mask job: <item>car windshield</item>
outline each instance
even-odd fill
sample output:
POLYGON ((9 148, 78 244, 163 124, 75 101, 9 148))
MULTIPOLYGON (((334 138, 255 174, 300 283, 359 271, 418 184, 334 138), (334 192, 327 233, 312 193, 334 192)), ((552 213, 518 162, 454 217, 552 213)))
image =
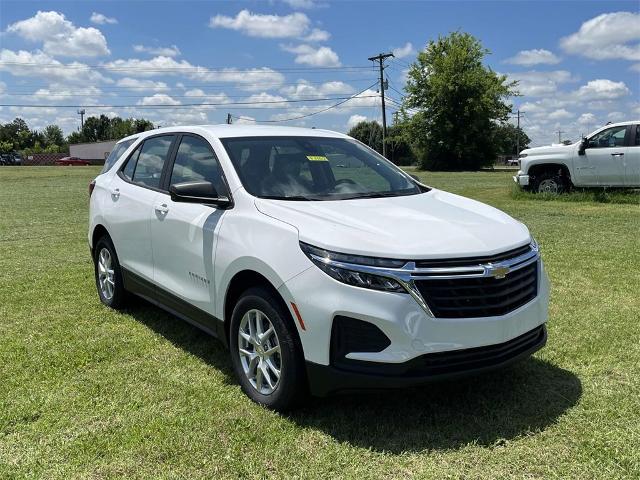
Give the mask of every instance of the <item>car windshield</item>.
POLYGON ((221 140, 246 190, 256 197, 289 200, 333 200, 412 195, 422 193, 425 189, 388 161, 356 141, 342 138, 285 136, 279 137, 234 137, 221 140))

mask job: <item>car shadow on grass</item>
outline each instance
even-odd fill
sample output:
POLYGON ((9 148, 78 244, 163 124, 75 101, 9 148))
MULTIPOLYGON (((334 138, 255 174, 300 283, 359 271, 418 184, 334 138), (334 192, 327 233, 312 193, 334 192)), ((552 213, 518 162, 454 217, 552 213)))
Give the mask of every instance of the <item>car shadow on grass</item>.
POLYGON ((501 371, 447 382, 435 382, 420 388, 314 399, 307 407, 291 415, 291 419, 302 426, 320 430, 337 440, 359 447, 392 453, 455 449, 471 444, 500 447, 516 437, 534 434, 554 424, 567 410, 576 405, 582 393, 581 381, 571 372, 536 358, 530 358, 501 371))
MULTIPOLYGON (((285 416, 299 426, 323 432, 336 440, 357 447, 392 453, 455 449, 471 444, 493 447, 499 447, 518 437, 537 433, 552 425, 569 409, 578 403, 582 392, 581 381, 571 372, 536 358, 530 358, 502 371, 453 381, 432 383, 420 388, 369 392, 309 399, 303 407, 285 416)), ((219 341, 172 315, 142 300, 137 300, 128 311, 129 314, 179 348, 197 357, 223 373, 228 384, 237 385, 228 352, 219 341)))

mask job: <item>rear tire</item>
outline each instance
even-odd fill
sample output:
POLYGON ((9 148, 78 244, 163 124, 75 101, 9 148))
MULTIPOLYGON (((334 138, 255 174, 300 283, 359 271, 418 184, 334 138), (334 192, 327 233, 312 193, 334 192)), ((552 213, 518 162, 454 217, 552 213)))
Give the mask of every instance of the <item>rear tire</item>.
POLYGON ((229 343, 233 367, 244 393, 255 402, 277 411, 287 411, 297 406, 306 395, 307 388, 302 349, 289 314, 270 291, 261 287, 253 287, 243 293, 234 308, 230 324, 229 343))
POLYGON ((569 189, 565 178, 557 173, 549 170, 540 174, 536 180, 534 190, 537 193, 541 193, 552 194, 552 195, 564 193, 569 189))
POLYGON ((94 248, 94 266, 96 287, 99 295, 100 301, 108 307, 118 310, 124 308, 127 299, 121 270, 116 252, 111 239, 105 235, 98 240, 94 248))

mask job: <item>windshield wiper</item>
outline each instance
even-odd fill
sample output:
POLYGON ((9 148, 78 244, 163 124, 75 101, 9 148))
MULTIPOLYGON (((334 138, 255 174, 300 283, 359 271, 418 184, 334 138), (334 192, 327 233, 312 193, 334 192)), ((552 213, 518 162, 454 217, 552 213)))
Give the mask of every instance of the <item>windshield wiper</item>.
POLYGON ((311 201, 315 200, 315 199, 304 196, 273 196, 267 195, 269 196, 262 196, 259 198, 267 199, 282 200, 303 201, 311 201))
POLYGON ((410 193, 388 192, 371 192, 367 193, 355 194, 352 196, 344 197, 340 199, 347 200, 351 199, 370 198, 380 198, 389 197, 404 196, 412 194, 410 193))

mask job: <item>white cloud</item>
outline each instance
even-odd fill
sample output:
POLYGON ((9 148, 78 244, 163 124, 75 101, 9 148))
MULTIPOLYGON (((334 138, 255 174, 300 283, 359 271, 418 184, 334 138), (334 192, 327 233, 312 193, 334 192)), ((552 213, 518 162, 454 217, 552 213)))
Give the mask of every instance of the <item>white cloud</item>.
POLYGON ((297 9, 308 9, 313 8, 318 5, 316 5, 313 0, 283 0, 283 2, 287 4, 291 7, 297 9))
POLYGON ((116 18, 112 17, 108 17, 100 13, 94 12, 93 12, 90 18, 90 21, 95 24, 101 25, 108 24, 117 24, 118 20, 116 18))
POLYGON ((72 84, 91 84, 100 82, 107 83, 112 83, 112 80, 86 65, 78 62, 63 63, 40 51, 30 52, 22 50, 17 52, 10 50, 4 49, 0 51, 0 71, 5 71, 15 76, 32 78, 36 74, 40 77, 50 82, 62 82, 72 84))
POLYGON ((210 28, 224 28, 239 31, 245 34, 253 37, 272 38, 285 38, 300 37, 308 31, 310 23, 309 18, 303 13, 298 12, 282 16, 277 15, 255 14, 245 9, 239 12, 235 17, 231 17, 219 14, 211 18, 209 24, 210 28))
POLYGON ((352 86, 341 81, 332 81, 323 83, 317 86, 309 83, 306 81, 300 80, 297 85, 293 85, 281 88, 280 92, 287 96, 287 97, 296 99, 301 98, 326 97, 328 95, 332 95, 343 94, 347 95, 353 93, 354 90, 352 86))
POLYGON ((110 54, 105 37, 100 31, 92 27, 77 27, 71 22, 67 20, 63 14, 53 11, 46 12, 38 11, 34 17, 8 25, 7 32, 14 33, 29 41, 42 43, 44 52, 50 55, 80 57, 91 57, 110 54))
POLYGON ((252 124, 256 123, 255 119, 256 118, 244 115, 240 118, 235 118, 233 119, 233 123, 238 124, 252 124))
POLYGON ((306 44, 296 46, 286 45, 282 45, 281 48, 285 51, 296 54, 295 63, 321 67, 339 67, 341 64, 338 55, 331 48, 323 46, 317 48, 306 44))
POLYGON ((519 83, 516 89, 522 94, 528 96, 543 96, 552 95, 556 93, 560 84, 562 84, 576 81, 576 78, 569 72, 565 70, 557 70, 548 72, 532 71, 512 73, 507 74, 510 80, 517 80, 519 83))
POLYGON ((394 48, 392 52, 396 58, 402 58, 406 57, 415 53, 412 43, 408 42, 402 47, 394 48))
POLYGON ((268 102, 270 103, 252 105, 251 108, 267 108, 286 107, 288 103, 284 102, 286 98, 277 95, 273 95, 266 92, 262 92, 260 93, 251 95, 242 101, 245 102, 268 102))
POLYGON ((624 121, 625 117, 624 113, 620 111, 614 111, 607 114, 607 119, 610 121, 615 122, 624 121))
POLYGON ((304 41, 313 43, 318 42, 322 42, 327 41, 330 37, 330 33, 326 31, 316 28, 314 28, 307 36, 303 38, 304 41))
POLYGON ((591 101, 600 100, 613 100, 628 95, 630 92, 624 82, 616 82, 606 79, 596 79, 589 82, 578 89, 576 93, 578 97, 591 101))
POLYGON ((552 120, 558 120, 563 119, 572 118, 574 115, 562 107, 561 109, 559 109, 555 110, 548 115, 548 118, 552 120))
POLYGON ((581 125, 591 125, 595 124, 597 120, 596 119, 595 115, 591 113, 584 113, 578 118, 577 123, 581 125))
POLYGON ((364 121, 367 121, 367 117, 363 115, 355 114, 350 116, 348 120, 346 125, 348 130, 354 127, 358 124, 364 121))
POLYGON ((177 100, 166 94, 160 93, 153 94, 155 95, 145 97, 137 102, 138 105, 172 105, 172 106, 176 105, 180 105, 181 102, 177 100))
POLYGON ((159 56, 147 60, 135 59, 121 59, 103 64, 107 69, 111 69, 113 73, 133 77, 173 76, 177 75, 203 82, 214 82, 231 83, 244 90, 253 91, 258 91, 268 88, 276 88, 281 86, 284 81, 284 74, 266 67, 243 70, 234 68, 214 69, 193 65, 185 60, 178 61, 170 57, 159 56))
POLYGON ((623 59, 635 61, 640 60, 640 43, 637 43, 640 38, 640 13, 624 12, 616 12, 602 14, 583 23, 577 32, 560 40, 560 45, 565 52, 578 55, 597 60, 623 59))
POLYGON ((148 53, 153 55, 171 57, 180 56, 181 52, 177 46, 173 45, 169 47, 156 47, 140 45, 139 44, 133 46, 134 51, 140 53, 148 53))
POLYGON ((525 66, 531 66, 541 64, 558 64, 561 60, 554 54, 551 51, 543 49, 535 49, 531 50, 524 50, 519 52, 514 56, 504 61, 507 63, 525 66))
POLYGON ((158 82, 151 80, 143 80, 127 77, 120 79, 115 84, 119 87, 135 90, 167 91, 169 88, 166 83, 162 82, 158 82))
MULTIPOLYGON (((227 95, 224 92, 212 94, 210 93, 205 93, 202 89, 197 88, 185 91, 185 96, 190 98, 190 102, 194 100, 199 100, 203 103, 212 103, 221 104, 228 103, 231 101, 227 95)), ((212 105, 211 108, 215 108, 212 105)))
POLYGON ((637 64, 633 64, 630 68, 632 71, 640 73, 640 63, 635 63, 637 64))

